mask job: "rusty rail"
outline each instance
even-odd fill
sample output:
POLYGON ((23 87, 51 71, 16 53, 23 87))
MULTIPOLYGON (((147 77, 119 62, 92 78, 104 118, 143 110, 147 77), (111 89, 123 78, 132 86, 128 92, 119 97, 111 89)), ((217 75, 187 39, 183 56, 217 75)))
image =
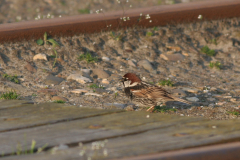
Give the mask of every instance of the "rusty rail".
POLYGON ((31 39, 37 39, 43 36, 44 32, 46 32, 53 36, 70 36, 81 33, 91 33, 103 31, 109 29, 106 25, 111 25, 110 29, 114 29, 126 27, 141 26, 146 27, 150 27, 169 24, 173 23, 192 22, 198 20, 198 15, 202 15, 204 19, 210 20, 224 18, 240 17, 240 0, 215 0, 213 1, 208 1, 187 3, 171 5, 167 5, 157 6, 145 8, 133 9, 126 12, 125 16, 130 18, 130 20, 125 22, 121 21, 120 19, 123 15, 123 11, 105 13, 105 17, 103 14, 98 14, 82 15, 51 19, 13 23, 5 24, 0 24, 0 42, 17 41, 21 41, 24 39, 28 40, 31 39), (149 14, 151 18, 149 19, 145 19, 145 14, 149 14), (140 12, 144 15, 138 23, 140 17, 140 12), (153 22, 148 22, 151 20, 153 22))
POLYGON ((171 151, 162 153, 147 155, 138 156, 134 157, 129 157, 121 159, 117 159, 120 160, 160 160, 158 159, 165 160, 239 160, 240 158, 240 142, 233 142, 235 143, 224 144, 214 145, 205 147, 201 147, 189 149, 185 149, 177 151, 171 151))

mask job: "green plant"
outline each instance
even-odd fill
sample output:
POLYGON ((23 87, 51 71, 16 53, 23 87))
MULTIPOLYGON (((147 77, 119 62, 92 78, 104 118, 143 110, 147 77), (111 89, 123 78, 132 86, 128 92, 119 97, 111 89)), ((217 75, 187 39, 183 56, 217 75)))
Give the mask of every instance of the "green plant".
POLYGON ((228 114, 230 114, 238 116, 240 113, 239 111, 227 111, 228 114))
POLYGON ((171 80, 161 80, 161 82, 160 80, 158 84, 162 86, 168 86, 173 87, 174 84, 173 83, 171 80))
POLYGON ((100 85, 94 84, 90 84, 92 85, 87 86, 92 89, 100 88, 104 89, 104 87, 100 85))
POLYGON ((21 94, 17 94, 16 91, 8 91, 10 92, 3 93, 0 97, 0 99, 4 99, 8 100, 17 99, 20 95, 21 94))
POLYGON ((5 78, 15 83, 19 84, 19 79, 18 81, 17 75, 11 76, 7 74, 5 74, 4 73, 3 78, 5 78))
POLYGON ((88 8, 84 8, 86 9, 80 9, 77 11, 81 14, 89 14, 90 13, 90 9, 88 8))
POLYGON ((47 32, 45 32, 43 37, 43 41, 42 39, 38 39, 37 42, 38 45, 44 45, 45 43, 45 45, 49 44, 52 45, 52 49, 55 55, 55 61, 54 59, 53 68, 55 66, 57 59, 58 55, 56 49, 54 48, 60 45, 53 39, 52 38, 48 38, 47 32))
POLYGON ((214 67, 220 70, 221 68, 222 70, 222 64, 221 63, 217 61, 218 62, 210 62, 209 66, 210 68, 214 68, 214 67))
POLYGON ((122 38, 121 34, 116 34, 113 30, 112 32, 111 30, 110 35, 114 40, 121 41, 122 39, 122 38))
POLYGON ((215 51, 210 49, 208 46, 205 46, 201 48, 201 52, 202 52, 209 56, 215 56, 215 51))
POLYGON ((38 153, 42 152, 47 146, 49 144, 45 144, 44 146, 37 149, 36 148, 36 141, 34 140, 33 139, 31 145, 30 150, 25 149, 27 150, 22 150, 22 146, 19 144, 17 145, 17 149, 16 153, 13 153, 14 156, 14 154, 18 155, 29 154, 33 154, 35 151, 36 149, 37 153, 38 153))
POLYGON ((118 92, 115 92, 114 95, 114 99, 116 99, 118 95, 118 92))
POLYGON ((67 103, 65 101, 61 100, 56 100, 52 102, 56 103, 67 103))
POLYGON ((175 112, 177 111, 177 109, 169 108, 165 106, 155 106, 152 112, 156 112, 154 111, 158 112, 163 113, 170 111, 175 112))
POLYGON ((85 54, 81 54, 78 58, 78 60, 83 61, 84 60, 88 62, 86 63, 92 63, 97 61, 99 59, 95 57, 94 57, 88 52, 85 54))
POLYGON ((148 32, 147 31, 146 36, 149 37, 153 36, 153 33, 152 32, 148 32))
POLYGON ((213 39, 210 39, 209 42, 214 44, 217 45, 217 41, 214 37, 213 39))

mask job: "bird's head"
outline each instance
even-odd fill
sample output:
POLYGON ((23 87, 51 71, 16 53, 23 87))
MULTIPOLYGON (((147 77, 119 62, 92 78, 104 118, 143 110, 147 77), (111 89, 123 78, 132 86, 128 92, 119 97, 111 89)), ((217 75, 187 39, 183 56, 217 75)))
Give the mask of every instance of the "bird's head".
POLYGON ((132 87, 137 85, 142 82, 141 81, 141 80, 136 74, 132 73, 128 73, 124 75, 120 81, 122 82, 125 88, 128 87, 132 87))

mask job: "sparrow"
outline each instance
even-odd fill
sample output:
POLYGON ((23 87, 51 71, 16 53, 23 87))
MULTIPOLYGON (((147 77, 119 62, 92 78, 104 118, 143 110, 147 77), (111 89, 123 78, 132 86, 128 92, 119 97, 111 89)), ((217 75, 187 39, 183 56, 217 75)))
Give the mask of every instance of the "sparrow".
POLYGON ((126 73, 122 78, 120 81, 123 83, 124 91, 127 97, 129 97, 132 101, 140 106, 152 106, 146 111, 152 110, 156 105, 164 103, 168 101, 177 101, 182 102, 187 104, 191 104, 188 101, 172 96, 169 92, 164 89, 160 87, 146 82, 141 80, 136 74, 132 73, 126 73))

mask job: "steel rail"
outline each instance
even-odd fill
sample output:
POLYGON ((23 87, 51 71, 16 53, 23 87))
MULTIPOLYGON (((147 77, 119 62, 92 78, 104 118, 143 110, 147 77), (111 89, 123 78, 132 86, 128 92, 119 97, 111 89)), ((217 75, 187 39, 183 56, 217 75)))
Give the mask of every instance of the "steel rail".
POLYGON ((239 160, 240 158, 240 142, 232 142, 234 143, 222 144, 214 145, 210 146, 193 148, 180 150, 176 151, 168 151, 166 152, 153 154, 136 156, 135 157, 131 157, 116 159, 114 160, 160 160, 158 159, 165 160, 239 160))
POLYGON ((132 27, 136 26, 149 27, 165 25, 174 23, 174 24, 186 22, 193 22, 199 20, 198 16, 202 14, 203 20, 209 20, 229 18, 236 17, 240 17, 240 0, 216 0, 212 1, 207 1, 186 3, 171 5, 163 5, 145 8, 141 8, 129 10, 123 16, 123 11, 110 12, 103 14, 97 14, 81 15, 58 18, 33 21, 29 21, 13 23, 3 24, 0 25, 0 42, 19 41, 33 39, 37 39, 43 36, 44 32, 46 32, 52 36, 72 36, 76 34, 85 33, 94 33, 112 29, 117 29, 125 27, 132 27), (122 17, 130 17, 130 20, 124 21, 120 19, 122 17), (146 19, 145 17, 148 13, 150 15, 150 19, 146 19), (142 13, 141 21, 140 18, 140 13, 142 13), (111 27, 107 27, 107 25, 111 25, 111 27))

